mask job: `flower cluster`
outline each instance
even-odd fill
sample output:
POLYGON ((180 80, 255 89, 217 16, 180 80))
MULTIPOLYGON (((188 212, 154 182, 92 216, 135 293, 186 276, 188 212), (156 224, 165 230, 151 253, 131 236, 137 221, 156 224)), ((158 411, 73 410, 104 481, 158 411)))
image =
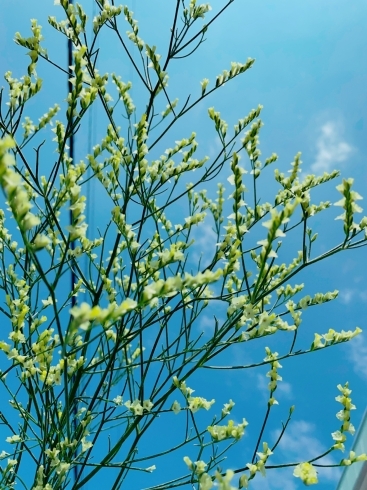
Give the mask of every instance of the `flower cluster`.
POLYGON ((197 148, 197 143, 195 139, 196 133, 192 133, 189 138, 184 138, 181 140, 174 142, 177 144, 172 148, 167 148, 164 155, 161 155, 159 159, 152 161, 148 167, 147 180, 153 182, 159 179, 161 185, 166 182, 171 178, 175 178, 176 181, 182 173, 193 171, 202 167, 208 159, 208 156, 200 160, 192 158, 197 148), (180 163, 176 165, 172 157, 176 155, 180 156, 182 154, 180 163), (183 151, 184 147, 188 147, 188 151, 183 151))
POLYGON ((138 47, 139 51, 142 51, 144 47, 144 41, 139 37, 138 32, 139 32, 138 23, 133 17, 133 12, 129 10, 127 6, 124 6, 124 10, 125 20, 128 22, 132 29, 132 31, 127 31, 127 35, 130 40, 138 47))
POLYGON ((150 412, 153 406, 153 404, 149 399, 145 400, 144 400, 142 404, 141 403, 138 399, 136 399, 132 402, 129 400, 123 404, 130 410, 135 416, 142 415, 144 411, 149 412, 150 412))
POLYGON ((245 431, 245 427, 249 424, 244 418, 242 422, 236 425, 233 420, 229 420, 227 424, 222 426, 216 425, 212 426, 208 426, 207 429, 211 436, 214 441, 219 441, 231 438, 237 440, 241 439, 245 431))
POLYGON ((6 136, 4 139, 0 140, 0 184, 6 194, 10 207, 19 227, 23 232, 27 231, 36 226, 40 223, 39 218, 30 212, 32 205, 29 200, 28 195, 22 184, 23 184, 20 174, 14 171, 15 158, 7 151, 15 147, 15 142, 10 136, 6 136))
POLYGON ((203 474, 207 465, 204 461, 200 460, 201 461, 192 462, 190 458, 186 456, 183 459, 186 464, 190 470, 194 472, 195 474, 199 476, 203 474))
POLYGON ((268 362, 270 361, 271 366, 271 370, 265 375, 270 378, 270 382, 269 382, 268 386, 270 393, 270 397, 268 402, 269 406, 271 406, 278 403, 276 399, 272 396, 277 388, 277 382, 282 380, 282 377, 278 373, 278 369, 282 367, 278 360, 277 361, 278 356, 278 352, 273 352, 267 347, 265 348, 267 355, 264 359, 264 361, 268 362))
POLYGON ((125 215, 122 213, 120 208, 121 207, 117 206, 112 209, 111 215, 112 213, 112 218, 114 222, 117 226, 123 237, 125 238, 127 246, 129 247, 132 252, 136 251, 139 247, 139 243, 135 239, 136 235, 132 228, 131 224, 127 224, 125 215))
POLYGON ((27 115, 22 124, 24 131, 23 139, 26 140, 30 136, 36 133, 43 128, 52 121, 53 117, 60 111, 60 107, 57 103, 53 107, 49 108, 49 111, 39 118, 39 124, 35 125, 31 119, 27 115))
MULTIPOLYGON (((268 446, 268 445, 265 441, 263 444, 263 451, 261 452, 257 452, 258 459, 255 464, 250 463, 246 465, 249 469, 250 473, 250 477, 254 477, 258 471, 259 472, 264 476, 266 475, 265 465, 268 459, 273 453, 268 446)), ((245 483, 247 481, 245 477, 241 482, 242 486, 246 486, 245 483)))
POLYGON ((337 387, 341 394, 334 399, 343 405, 343 409, 339 411, 336 415, 337 419, 341 421, 342 423, 340 430, 334 432, 332 435, 333 440, 336 441, 333 447, 335 449, 339 449, 343 452, 345 448, 344 443, 346 439, 346 435, 345 432, 348 432, 353 435, 355 433, 355 429, 353 425, 350 421, 351 417, 350 412, 356 408, 351 399, 349 395, 351 394, 352 390, 350 390, 347 382, 343 387, 340 383, 337 387))
POLYGON ((216 282, 217 282, 224 272, 220 269, 217 269, 217 271, 213 272, 208 269, 203 273, 201 272, 194 276, 185 272, 185 275, 182 279, 179 275, 170 277, 166 280, 160 279, 149 284, 144 289, 142 295, 142 300, 144 304, 151 304, 152 300, 155 305, 155 299, 161 297, 168 297, 176 295, 177 293, 185 288, 190 289, 195 289, 201 286, 216 282))
POLYGON ((222 417, 224 417, 228 415, 232 410, 235 404, 236 403, 231 400, 233 399, 230 399, 229 402, 224 404, 222 411, 222 417))
MULTIPOLYGON (((252 109, 247 116, 239 120, 237 124, 234 127, 234 133, 236 136, 253 121, 259 116, 263 107, 262 105, 258 105, 257 109, 252 109)), ((249 134, 252 138, 257 137, 258 130, 260 129, 261 125, 257 124, 252 127, 249 134)), ((277 156, 275 153, 265 161, 265 166, 277 160, 277 156)), ((242 142, 248 144, 249 141, 248 138, 242 142)))
MULTIPOLYGON (((175 375, 173 378, 173 384, 178 388, 179 388, 182 393, 185 397, 187 401, 188 405, 188 409, 193 413, 201 409, 209 410, 215 402, 213 398, 210 402, 204 398, 200 397, 191 397, 192 394, 195 390, 187 386, 185 381, 180 382, 175 375)), ((176 413, 178 413, 181 407, 176 401, 172 406, 172 410, 176 413)))
POLYGON ((222 140, 226 135, 228 126, 228 125, 220 116, 220 112, 214 110, 214 107, 210 107, 208 110, 208 114, 211 120, 212 119, 213 120, 215 125, 215 129, 222 140))
POLYGON ((232 486, 230 482, 233 478, 235 473, 231 470, 227 470, 225 475, 223 475, 218 471, 215 472, 215 478, 212 478, 205 470, 208 465, 204 461, 200 460, 193 463, 189 457, 185 456, 183 459, 186 464, 191 471, 198 477, 199 485, 199 490, 210 490, 214 486, 220 490, 236 490, 237 487, 232 486), (215 483, 212 482, 215 479, 215 483))
POLYGON ((344 232, 347 237, 350 233, 359 229, 359 226, 353 222, 354 213, 358 212, 362 212, 362 208, 358 205, 356 203, 357 200, 361 200, 363 198, 356 191, 352 191, 351 188, 355 179, 350 178, 348 179, 343 179, 343 183, 336 187, 339 192, 343 195, 343 198, 334 204, 336 206, 341 206, 345 211, 339 216, 335 219, 342 219, 344 222, 344 232))
POLYGON ((296 466, 293 473, 294 476, 301 479, 301 481, 306 485, 310 485, 319 483, 318 482, 317 473, 315 469, 312 464, 308 462, 304 462, 296 466))
POLYGON ((250 68, 251 68, 255 61, 255 59, 249 58, 248 59, 245 63, 235 62, 231 62, 231 68, 228 72, 228 70, 223 70, 222 74, 217 76, 216 79, 216 87, 219 87, 231 79, 238 75, 243 73, 249 69, 250 68))
MULTIPOLYGON (((283 209, 283 210, 279 212, 275 209, 271 210, 271 219, 263 223, 263 226, 268 229, 268 233, 266 239, 261 240, 256 243, 262 246, 260 255, 261 267, 268 258, 278 258, 276 251, 273 249, 272 245, 275 239, 281 237, 285 237, 285 233, 281 229, 282 225, 287 223, 294 212, 298 204, 297 199, 292 203, 287 203, 283 209)), ((258 282, 260 282, 261 275, 260 274, 258 282)))
POLYGON ((103 7, 98 15, 94 17, 93 22, 93 31, 96 35, 102 27, 106 22, 111 21, 117 16, 120 15, 123 9, 123 6, 115 6, 110 4, 108 0, 104 0, 102 3, 103 7))
POLYGON ((106 308, 102 308, 98 306, 91 307, 88 303, 83 302, 80 306, 76 306, 70 309, 70 313, 73 317, 73 321, 71 327, 71 331, 76 332, 74 331, 78 328, 86 330, 90 327, 92 323, 99 323, 106 328, 124 315, 133 310, 137 307, 137 302, 129 298, 127 298, 119 305, 112 303, 106 308))
MULTIPOLYGON (((78 98, 81 96, 83 88, 83 83, 85 67, 88 63, 85 57, 87 49, 86 45, 83 45, 73 52, 74 58, 74 65, 71 66, 71 68, 74 72, 74 76, 69 79, 69 82, 73 85, 73 89, 68 95, 67 102, 68 100, 68 105, 67 114, 68 118, 77 115, 76 110, 78 98)), ((88 91, 84 90, 84 95, 88 93, 88 98, 85 100, 83 100, 83 108, 87 108, 90 103, 96 98, 97 94, 97 90, 86 89, 88 91)))
POLYGON ((146 49, 145 53, 150 62, 148 65, 148 68, 152 68, 155 72, 158 78, 158 84, 156 90, 157 95, 162 89, 168 85, 168 74, 161 68, 160 61, 161 55, 156 53, 156 46, 151 47, 147 44, 144 45, 146 49))
POLYGON ((129 117, 135 110, 135 105, 134 105, 130 95, 129 92, 132 86, 132 82, 124 83, 121 79, 121 77, 116 75, 112 73, 112 79, 114 84, 115 84, 119 94, 120 100, 122 100, 127 114, 129 117))
POLYGON ((314 340, 311 346, 311 350, 314 350, 339 343, 348 341, 361 333, 363 331, 358 327, 353 331, 346 331, 342 330, 341 332, 337 332, 331 328, 326 334, 320 335, 317 333, 314 334, 315 336, 314 340))
POLYGON ((209 410, 211 407, 215 402, 214 398, 210 401, 209 401, 202 397, 188 397, 187 400, 189 405, 188 406, 189 410, 193 413, 197 412, 200 408, 201 409, 209 410))
POLYGON ((66 228, 69 232, 69 237, 70 241, 81 240, 86 236, 87 225, 84 220, 85 220, 85 216, 83 213, 85 209, 86 203, 85 205, 86 197, 81 194, 81 187, 74 182, 73 185, 68 186, 71 204, 69 208, 71 212, 72 219, 72 223, 66 228))
POLYGON ((48 484, 44 485, 44 477, 45 479, 44 470, 44 466, 42 465, 41 464, 38 468, 36 476, 36 485, 31 489, 34 490, 53 490, 51 485, 47 483, 48 484))
POLYGON ((356 454, 354 451, 350 451, 349 457, 342 460, 340 464, 343 466, 348 466, 356 462, 367 461, 367 454, 364 454, 364 453, 358 456, 356 454))
POLYGON ((185 21, 188 22, 197 20, 199 18, 203 18, 206 13, 212 9, 209 3, 204 4, 196 5, 197 0, 190 0, 190 2, 189 7, 184 9, 183 13, 185 21))
MULTIPOLYGON (((323 293, 317 293, 312 297, 308 295, 304 297, 295 305, 294 305, 298 310, 298 308, 305 309, 309 306, 320 304, 334 300, 338 296, 339 292, 336 290, 332 292, 323 293)), ((284 294, 286 295, 286 290, 284 294)), ((303 283, 302 286, 303 288, 303 283)))
POLYGON ((31 57, 31 62, 28 68, 28 75, 36 74, 36 62, 37 64, 39 54, 47 58, 47 51, 43 48, 41 48, 40 43, 44 39, 41 33, 42 27, 38 24, 36 19, 31 19, 31 28, 33 36, 26 38, 22 37, 18 31, 15 35, 15 42, 20 45, 29 49, 30 50, 27 54, 31 57))

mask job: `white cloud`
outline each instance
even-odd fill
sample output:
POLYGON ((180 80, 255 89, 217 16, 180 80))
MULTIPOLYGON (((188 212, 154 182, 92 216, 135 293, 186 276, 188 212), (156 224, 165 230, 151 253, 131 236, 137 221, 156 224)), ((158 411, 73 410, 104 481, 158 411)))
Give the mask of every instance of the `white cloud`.
POLYGON ((318 174, 334 170, 336 163, 340 163, 348 159, 353 150, 353 149, 342 137, 342 131, 341 126, 332 121, 328 121, 321 128, 321 133, 316 143, 317 149, 317 154, 314 162, 311 166, 312 171, 318 174))
MULTIPOLYGON (((298 462, 306 461, 315 457, 323 453, 326 449, 314 435, 316 428, 314 425, 303 420, 291 422, 281 440, 276 450, 277 460, 283 463, 298 462)), ((255 490, 302 490, 304 486, 301 481, 293 476, 294 467, 283 468, 267 470, 266 478, 262 478, 261 475, 257 475, 251 483, 251 487, 255 490)), ((328 481, 333 484, 339 481, 341 472, 339 468, 323 468, 317 467, 316 469, 319 474, 319 483, 328 481)), ((335 464, 336 462, 328 455, 316 463, 325 464, 335 464)), ((280 431, 273 431, 274 441, 278 438, 280 431)), ((273 460, 270 464, 276 464, 273 460)))
POLYGON ((217 236, 212 227, 209 223, 205 222, 200 224, 193 229, 193 235, 194 243, 191 248, 192 252, 191 260, 198 263, 201 257, 201 264, 202 268, 208 265, 209 261, 214 255, 216 250, 217 236))
POLYGON ((353 365, 355 372, 362 377, 367 378, 367 343, 365 339, 362 334, 360 334, 348 343, 349 350, 349 354, 348 356, 353 365))
MULTIPOLYGON (((219 328, 223 325, 224 321, 216 314, 214 318, 214 315, 215 311, 211 316, 207 315, 204 314, 200 316, 199 326, 199 330, 203 331, 205 335, 206 334, 212 336, 214 332, 215 324, 217 318, 219 328)), ((214 306, 219 309, 222 303, 218 302, 213 303, 212 301, 211 305, 212 309, 214 306)))
POLYGON ((354 300, 365 302, 367 301, 367 291, 365 290, 351 289, 344 289, 346 290, 341 290, 339 293, 340 300, 345 304, 349 304, 354 300))
POLYGON ((302 487, 298 487, 298 483, 299 483, 293 475, 293 470, 289 468, 278 468, 280 469, 268 470, 266 474, 266 478, 262 478, 262 475, 257 475, 255 479, 250 482, 250 488, 257 490, 296 490, 302 487))
MULTIPOLYGON (((299 420, 291 423, 284 434, 279 444, 283 458, 293 462, 302 461, 306 461, 315 457, 325 452, 325 448, 317 438, 313 435, 316 429, 314 425, 303 420, 299 420)), ((340 470, 336 468, 324 468, 318 467, 317 470, 321 478, 331 481, 338 481, 340 477, 340 470)), ((328 455, 316 462, 319 464, 335 464, 336 462, 328 455)), ((274 433, 275 438, 279 435, 279 431, 274 433)))
POLYGON ((354 291, 349 289, 347 289, 339 292, 339 296, 341 300, 344 304, 349 304, 353 298, 354 294, 354 291))
POLYGON ((213 142, 212 143, 209 147, 208 153, 210 158, 213 159, 217 158, 218 154, 219 154, 223 147, 219 137, 217 135, 215 138, 211 140, 213 142))

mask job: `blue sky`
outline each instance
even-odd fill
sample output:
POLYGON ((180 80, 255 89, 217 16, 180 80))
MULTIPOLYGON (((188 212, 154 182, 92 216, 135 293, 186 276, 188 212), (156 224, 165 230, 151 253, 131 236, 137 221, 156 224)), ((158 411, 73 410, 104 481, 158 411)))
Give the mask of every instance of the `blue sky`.
MULTIPOLYGON (((207 36, 207 40, 192 58, 172 64, 169 89, 172 99, 200 91, 199 81, 206 77, 212 80, 233 61, 243 62, 249 57, 257 58, 254 67, 206 100, 178 124, 167 142, 186 136, 195 130, 203 154, 213 156, 219 147, 206 108, 214 105, 231 126, 260 103, 264 106, 262 117, 265 124, 261 134, 261 149, 265 157, 276 151, 279 156, 279 167, 285 172, 297 151, 301 151, 304 172, 320 173, 339 168, 343 177, 355 177, 355 189, 367 198, 366 186, 367 124, 367 37, 365 30, 367 19, 367 4, 363 1, 330 0, 299 2, 289 0, 250 2, 235 0, 207 36)), ((307 310, 303 316, 301 339, 310 346, 314 332, 325 333, 329 328, 349 330, 358 325, 366 332, 349 344, 283 362, 283 380, 276 393, 280 404, 275 410, 265 439, 272 441, 285 419, 290 405, 296 405, 292 423, 280 446, 277 461, 291 461, 310 458, 328 447, 332 442, 330 433, 339 428, 335 414, 338 410, 336 384, 349 381, 358 410, 352 416, 357 428, 367 404, 367 322, 366 318, 367 292, 366 248, 337 255, 297 279, 297 283, 305 281, 310 292, 340 290, 340 297, 330 304, 307 310)), ((250 423, 244 443, 230 457, 225 467, 243 466, 252 447, 266 402, 265 367, 256 370, 205 372, 190 383, 198 395, 224 402, 232 397, 236 402, 234 417, 239 420, 245 417, 250 423)), ((47 48, 61 61, 64 55, 65 41, 47 26, 47 15, 61 16, 61 10, 54 6, 52 0, 3 0, 0 21, 0 72, 11 70, 16 77, 22 75, 27 62, 24 49, 16 46, 12 40, 16 31, 29 36, 29 18, 36 18, 44 28, 47 48)), ((172 10, 167 0, 135 0, 127 3, 139 21, 141 35, 150 44, 157 44, 157 52, 165 52, 172 10)), ((137 101, 141 93, 138 83, 126 61, 114 48, 113 40, 106 36, 100 42, 101 49, 105 48, 99 67, 101 72, 113 70, 134 83, 132 95, 137 101)), ((47 67, 39 67, 43 77, 55 77, 46 84, 42 100, 30 106, 35 120, 50 106, 65 99, 56 93, 66 88, 64 81, 47 67)), ((331 209, 315 221, 315 230, 320 232, 319 251, 342 239, 342 223, 333 221, 337 210, 331 209)), ((302 487, 291 475, 291 471, 278 472, 270 471, 266 481, 258 477, 252 486, 256 490, 297 490, 302 487)), ((249 353, 241 346, 235 347, 230 358, 223 359, 224 364, 250 362, 263 359, 263 343, 249 353)), ((339 476, 337 471, 326 470, 321 473, 319 489, 335 490, 339 476)), ((320 200, 340 200, 334 184, 326 186, 320 200)), ((88 136, 82 133, 78 138, 77 158, 85 157, 88 136)), ((209 336, 212 323, 210 315, 206 313, 199 327, 209 336)), ((197 237, 198 252, 204 251, 211 233, 208 226, 205 241, 197 237)), ((264 192, 273 187, 271 169, 264 183, 264 192)), ((96 122, 93 130, 97 140, 102 135, 103 127, 96 122)), ((224 4, 224 0, 211 1, 214 13, 224 4)), ((97 222, 100 210, 95 205, 91 212, 97 222)), ((273 341, 281 353, 283 339, 273 341)), ((343 457, 340 453, 331 457, 336 461, 343 457)), ((83 1, 90 12, 92 2, 83 1)), ((228 172, 221 177, 225 183, 228 172)))

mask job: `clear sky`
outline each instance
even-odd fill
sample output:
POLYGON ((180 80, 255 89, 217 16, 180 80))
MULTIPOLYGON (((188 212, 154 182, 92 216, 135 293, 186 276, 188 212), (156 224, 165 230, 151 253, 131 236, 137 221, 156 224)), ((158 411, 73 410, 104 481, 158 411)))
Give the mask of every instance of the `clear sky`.
MULTIPOLYGON (((173 99, 200 90, 199 81, 206 77, 212 80, 233 61, 245 62, 248 57, 257 58, 254 67, 205 101, 177 126, 171 141, 195 131, 203 154, 214 155, 219 146, 207 114, 207 108, 214 105, 231 126, 260 103, 264 106, 262 117, 265 124, 261 134, 261 147, 264 157, 276 152, 279 156, 279 168, 286 170, 297 152, 302 151, 303 171, 317 174, 340 168, 343 177, 354 177, 356 190, 366 198, 361 203, 367 215, 367 33, 367 3, 363 0, 309 0, 302 2, 287 0, 264 0, 257 2, 235 0, 207 35, 207 40, 192 58, 175 62, 170 73, 170 94, 173 99)), ((358 410, 352 414, 354 425, 358 426, 367 405, 367 273, 366 248, 333 257, 297 279, 297 283, 305 281, 311 293, 340 290, 339 298, 330 304, 307 310, 303 316, 301 338, 310 346, 315 331, 325 333, 329 328, 349 330, 359 326, 366 331, 351 343, 282 362, 283 381, 276 392, 280 405, 275 409, 266 437, 271 442, 285 419, 290 405, 296 405, 292 423, 281 443, 276 461, 285 462, 310 458, 326 449, 332 442, 330 433, 340 428, 334 414, 340 409, 335 400, 337 384, 349 381, 358 410)), ((247 440, 228 460, 224 467, 243 466, 246 462, 265 410, 267 390, 263 368, 246 372, 218 371, 214 377, 206 373, 190 382, 198 395, 223 401, 233 398, 237 404, 233 415, 239 420, 245 416, 249 423, 247 440)), ((54 6, 52 0, 1 0, 0 27, 0 72, 10 70, 17 76, 23 75, 27 62, 25 50, 12 43, 16 31, 29 36, 29 18, 36 18, 44 28, 46 47, 61 61, 65 55, 65 39, 54 33, 47 24, 47 15, 61 16, 61 9, 54 6)), ((139 21, 141 35, 148 43, 157 45, 157 52, 165 52, 174 2, 167 0, 126 1, 139 21)), ((137 81, 126 61, 115 49, 112 39, 105 37, 100 42, 100 48, 106 48, 98 66, 101 72, 112 70, 135 83, 132 94, 138 101, 140 92, 137 81)), ((33 104, 31 117, 37 120, 49 106, 64 99, 58 92, 65 89, 67 83, 47 67, 40 67, 46 82, 41 105, 46 107, 39 112, 37 104, 33 104)), ((328 245, 342 240, 342 223, 333 221, 337 210, 333 209, 315 221, 315 231, 320 232, 318 250, 325 250, 328 245)), ((297 490, 303 486, 287 471, 275 473, 269 470, 267 479, 256 478, 252 487, 256 490, 297 490)), ((249 352, 238 346, 231 357, 223 360, 225 364, 257 361, 264 357, 263 344, 249 352)), ((319 489, 335 490, 340 474, 336 471, 321 471, 319 489)), ((81 134, 78 140, 77 158, 85 157, 87 149, 87 134, 81 134)), ((340 200, 334 184, 327 186, 320 200, 340 200)), ((209 335, 213 322, 206 313, 200 327, 209 335)), ((225 4, 224 0, 213 0, 211 16, 225 4)), ((102 130, 96 117, 94 132, 97 141, 102 130)), ((339 461, 343 456, 339 451, 329 461, 339 461)), ((82 2, 91 13, 91 0, 82 2)), ((98 221, 98 210, 95 206, 93 220, 98 221)), ((198 237, 198 246, 205 247, 198 237)), ((225 183, 228 172, 222 178, 225 183)))

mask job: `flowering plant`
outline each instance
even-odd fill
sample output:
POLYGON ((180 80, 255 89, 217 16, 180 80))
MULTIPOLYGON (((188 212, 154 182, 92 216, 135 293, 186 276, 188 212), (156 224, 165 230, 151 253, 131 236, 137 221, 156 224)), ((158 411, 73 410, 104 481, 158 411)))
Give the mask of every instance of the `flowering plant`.
MULTIPOLYGON (((275 180, 280 188, 272 201, 259 203, 260 179, 279 158, 273 153, 261 163, 259 145, 261 105, 237 122, 232 130, 213 106, 207 111, 221 146, 215 160, 200 154, 195 132, 171 143, 172 127, 199 103, 253 66, 254 60, 234 62, 211 82, 206 78, 198 84, 198 93, 182 103, 168 94, 168 76, 171 61, 197 50, 219 13, 203 24, 211 13, 210 4, 177 0, 166 58, 141 37, 137 21, 127 6, 117 6, 105 0, 94 2, 98 9, 90 27, 83 5, 61 0, 57 3, 64 20, 49 16, 49 25, 68 40, 73 63, 65 70, 48 54, 38 21, 31 20, 31 37, 16 33, 15 42, 26 49, 30 59, 26 75, 17 80, 7 71, 8 101, 0 107, 0 184, 5 198, 0 210, 0 283, 3 296, 2 321, 0 390, 11 402, 1 412, 2 460, 0 488, 12 489, 16 485, 35 490, 83 489, 91 482, 109 481, 108 488, 117 489, 141 472, 148 478, 158 473, 161 459, 168 455, 176 460, 173 480, 143 480, 151 489, 162 490, 190 484, 202 490, 216 486, 222 490, 248 486, 250 481, 270 468, 294 465, 294 475, 308 485, 317 483, 316 460, 269 465, 294 411, 292 406, 279 439, 272 447, 264 438, 268 420, 275 404, 278 384, 282 381, 280 360, 322 349, 353 339, 362 330, 316 333, 313 344, 294 350, 303 310, 336 299, 337 291, 299 298, 304 284, 294 285, 293 276, 331 255, 367 244, 367 217, 357 220, 359 194, 352 189, 352 178, 336 186, 343 198, 335 204, 341 207, 343 242, 317 257, 311 248, 318 236, 311 231, 312 217, 331 207, 331 202, 311 203, 313 190, 338 177, 338 172, 302 176, 300 154, 296 155, 287 176, 275 169, 275 180), (211 361, 237 344, 245 350, 254 340, 276 335, 282 330, 290 337, 290 348, 281 356, 266 346, 266 358, 241 369, 267 364, 269 381, 266 413, 251 460, 239 468, 220 469, 224 454, 235 444, 240 444, 248 424, 243 412, 240 422, 227 418, 236 403, 230 399, 219 412, 214 400, 194 395, 195 373, 207 368, 222 369, 211 361), (133 84, 115 73, 100 73, 97 68, 98 39, 105 30, 111 30, 147 95, 143 110, 131 94, 133 84), (36 70, 41 61, 68 75, 69 91, 66 101, 57 103, 35 123, 24 114, 31 99, 37 98, 44 85, 36 70), (94 106, 104 113, 105 135, 89 149, 84 161, 76 159, 77 134, 94 106), (185 428, 183 438, 171 448, 148 442, 161 423, 167 424, 173 418, 185 428), (291 229, 301 228, 302 248, 290 262, 281 262, 279 252, 291 229), (195 238, 210 220, 216 243, 203 260, 196 260, 195 238), (87 189, 92 181, 102 207, 108 206, 108 217, 93 229, 87 189), (222 322, 212 315, 213 330, 206 341, 197 328, 198 318, 218 303, 225 318, 222 322), (51 128, 56 161, 41 165, 42 140, 51 128), (230 168, 229 194, 219 180, 215 198, 203 188, 230 168), (128 24, 126 36, 121 35, 120 21, 128 24), (159 155, 162 140, 171 146, 159 155), (36 159, 29 150, 31 143, 36 146, 36 159), (261 236, 254 244, 251 235, 261 236), (240 164, 242 154, 248 163, 240 164)), ((347 384, 338 386, 343 409, 336 415, 342 423, 328 452, 343 449, 347 433, 355 432, 349 416, 354 407, 347 384)), ((339 464, 348 465, 367 458, 352 452, 339 464)), ((228 0, 221 13, 234 1, 228 0)))

